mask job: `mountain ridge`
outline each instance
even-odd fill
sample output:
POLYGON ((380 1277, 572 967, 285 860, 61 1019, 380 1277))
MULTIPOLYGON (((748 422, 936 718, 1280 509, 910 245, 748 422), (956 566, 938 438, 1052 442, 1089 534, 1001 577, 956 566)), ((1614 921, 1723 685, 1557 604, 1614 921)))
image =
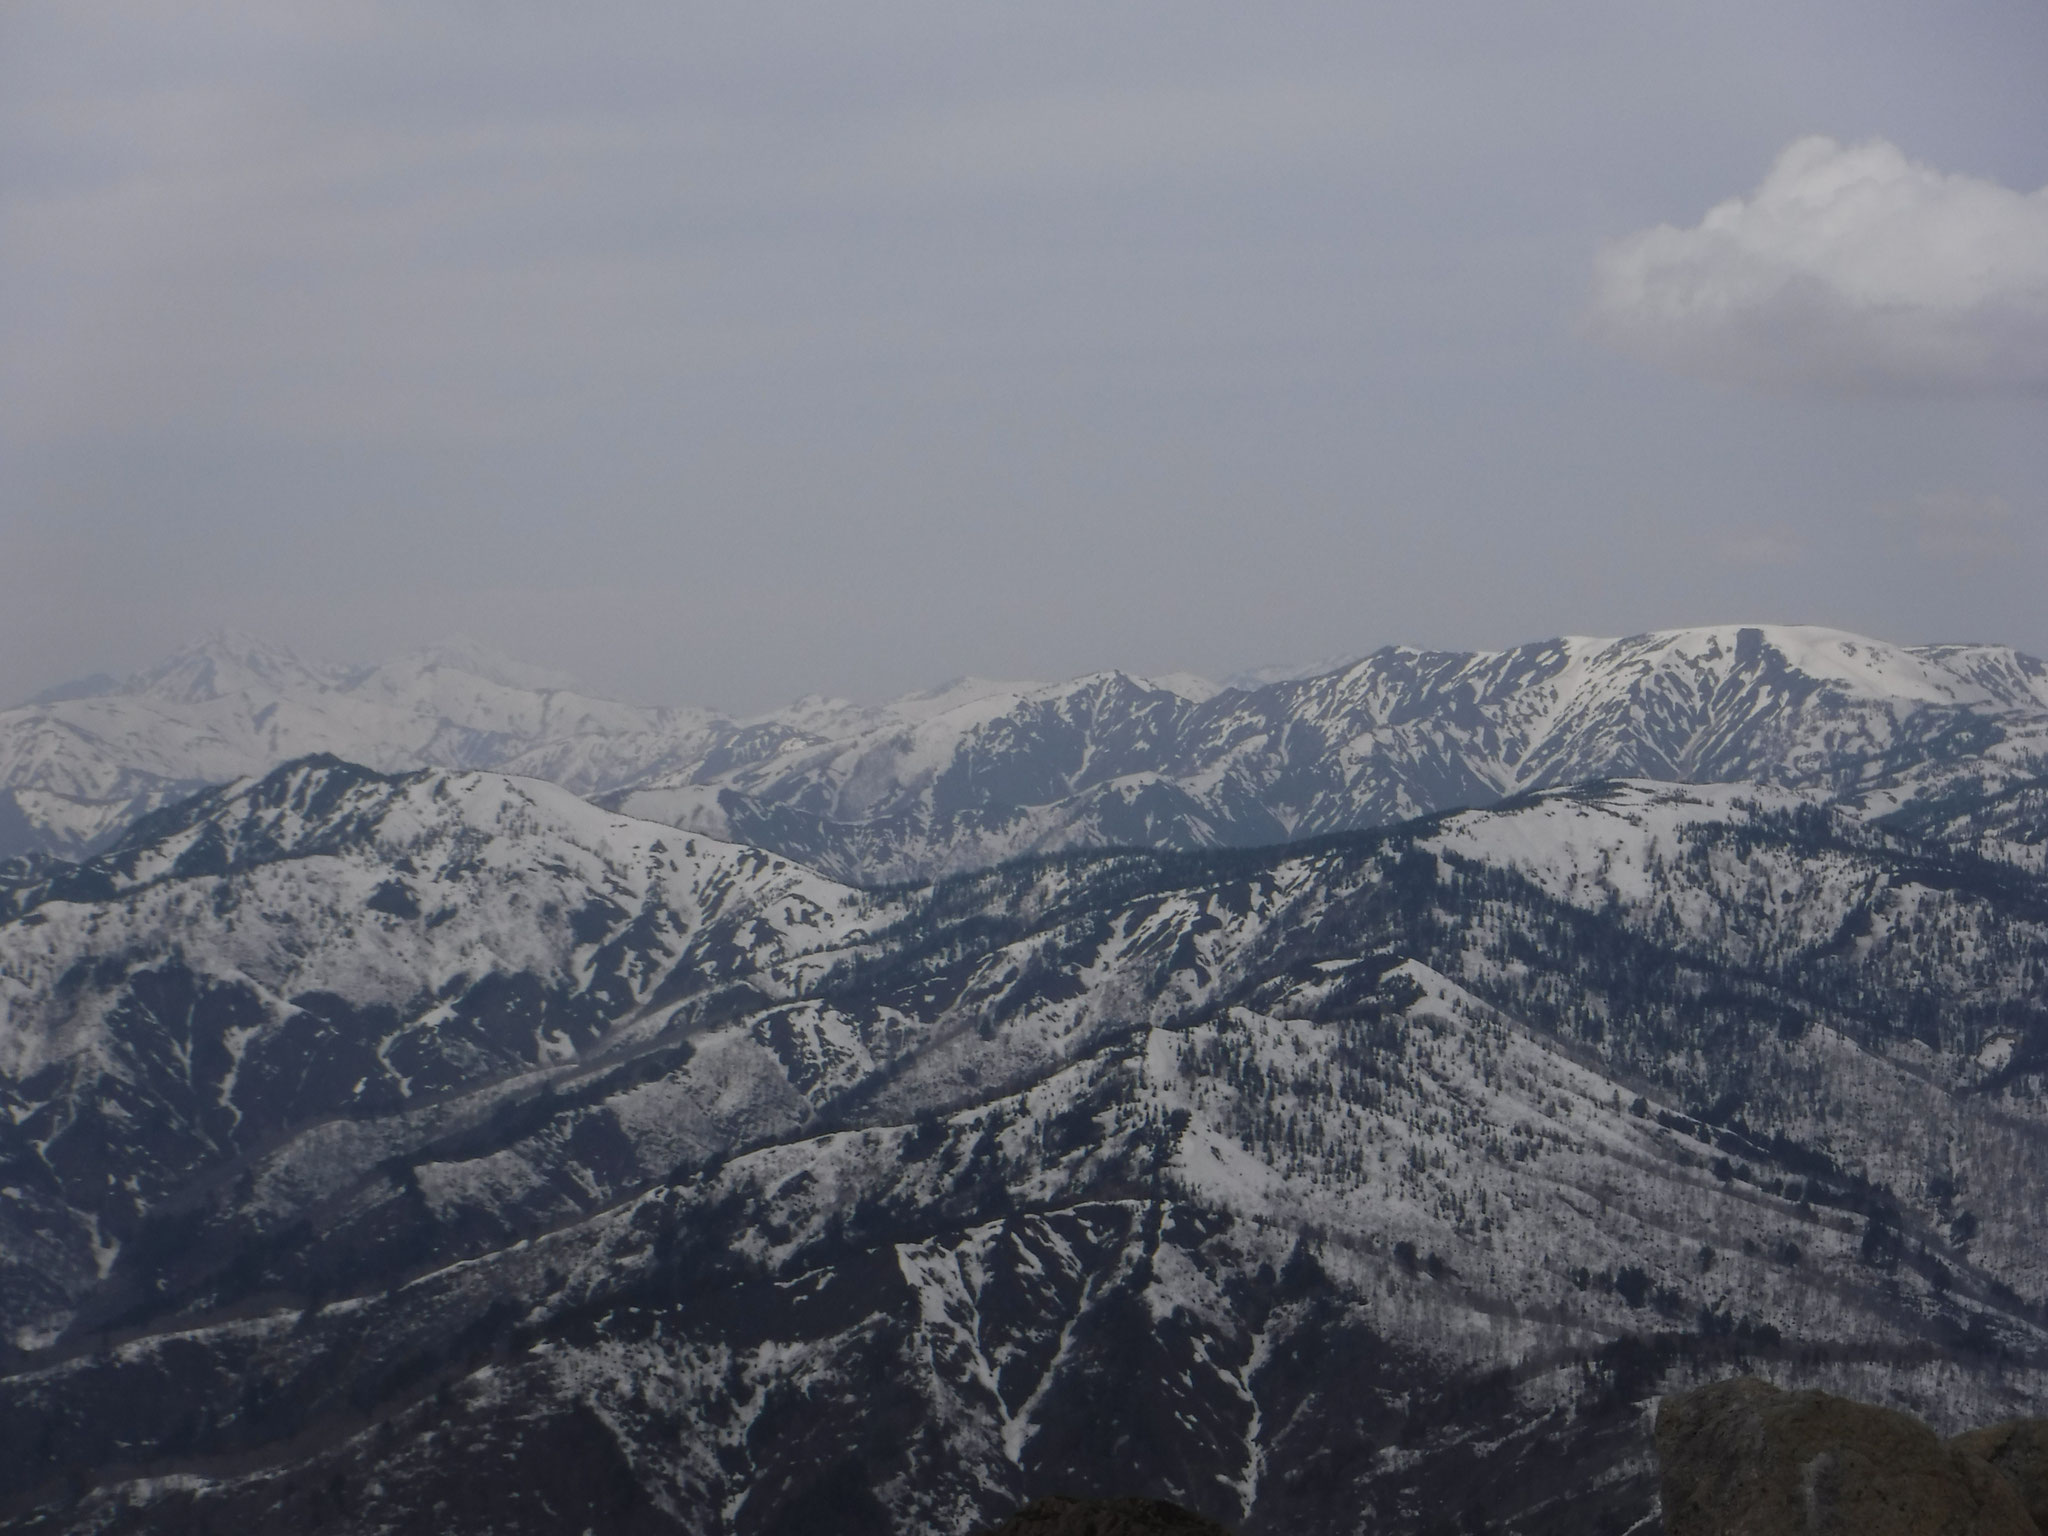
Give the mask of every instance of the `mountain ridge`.
POLYGON ((2000 645, 1903 647, 1813 626, 1716 626, 1608 640, 1574 636, 1485 653, 1387 647, 1331 672, 1240 689, 1178 676, 1159 682, 1112 670, 1043 686, 963 679, 875 706, 817 697, 753 718, 619 704, 532 683, 563 681, 457 644, 365 669, 319 668, 248 637, 222 636, 124 684, 0 712, 0 827, 16 852, 90 853, 152 807, 318 750, 391 771, 423 767, 488 768, 550 780, 632 814, 772 849, 853 881, 919 880, 1033 851, 1080 846, 1243 846, 1398 820, 1551 785, 1601 777, 1769 782, 1894 810, 1969 783, 1992 794, 2048 772, 2048 673, 2039 661, 2000 645))
POLYGON ((0 1364, 1 1528, 26 1530, 271 1529, 724 1532, 792 1536, 824 1510, 855 1509, 874 1531, 970 1531, 1038 1492, 1146 1492, 1258 1536, 1485 1522, 1535 1536, 1636 1527, 1655 1506, 1640 1406, 1668 1380, 1734 1368, 1884 1399, 1951 1426, 2048 1404, 2048 1267, 2033 1236, 2048 1156, 2048 885, 1791 788, 1623 781, 1533 792, 1492 807, 1262 849, 1058 850, 914 889, 874 892, 488 771, 381 773, 310 759, 187 803, 92 861, 107 889, 37 890, 0 920, 0 1301, 15 1354, 0 1364))

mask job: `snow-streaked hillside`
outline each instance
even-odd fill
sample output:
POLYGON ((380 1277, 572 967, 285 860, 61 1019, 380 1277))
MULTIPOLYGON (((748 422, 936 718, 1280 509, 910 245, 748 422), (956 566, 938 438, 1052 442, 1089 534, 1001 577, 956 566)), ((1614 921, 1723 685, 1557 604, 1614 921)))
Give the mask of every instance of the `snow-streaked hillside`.
POLYGON ((616 785, 663 766, 671 756, 695 762, 719 734, 719 718, 703 711, 638 708, 577 694, 566 679, 501 659, 475 646, 438 646, 365 671, 305 664, 288 650, 241 634, 215 635, 149 672, 121 681, 99 678, 0 713, 0 791, 13 797, 12 853, 36 847, 70 855, 89 848, 137 816, 207 785, 229 782, 311 753, 330 752, 387 772, 427 766, 488 767, 535 753, 546 777, 583 792, 616 785))
POLYGON ((1152 681, 1110 671, 1051 686, 966 680, 871 707, 817 697, 754 719, 608 703, 473 649, 440 648, 360 673, 314 667, 252 641, 221 637, 127 683, 98 682, 0 715, 0 849, 76 853, 99 846, 135 815, 206 784, 258 773, 303 752, 330 752, 389 771, 425 765, 499 770, 548 779, 634 815, 778 851, 851 882, 921 879, 1060 847, 1242 847, 1377 825, 1538 788, 1605 777, 1768 784, 1850 798, 1878 813, 1965 788, 1987 793, 2048 771, 2048 675, 2037 661, 1998 646, 1901 647, 1823 629, 1721 626, 1610 640, 1571 638, 1483 654, 1388 649, 1322 675, 1227 690, 1185 675, 1152 681))
POLYGON ((1752 782, 1898 805, 1969 776, 2004 782, 2048 767, 2048 669, 2003 647, 1905 648, 1821 629, 1727 627, 1658 633, 1626 640, 1563 639, 1490 654, 1383 650, 1335 673, 1198 698, 1114 673, 936 714, 909 731, 881 724, 851 739, 784 747, 743 765, 679 769, 605 798, 639 814, 784 849, 847 878, 913 878, 992 863, 1018 853, 1077 846, 1240 847, 1384 824, 1537 788, 1618 776, 1689 782, 1752 782))
POLYGON ((1743 1367, 1899 1402, 1947 1426, 2048 1406, 2048 1264, 2036 1239, 2048 1163, 2048 886, 2021 868, 1953 854, 1799 790, 1611 782, 1286 849, 1062 854, 877 898, 779 860, 594 809, 559 790, 482 773, 386 777, 315 761, 192 803, 88 866, 27 870, 6 896, 0 1191, 15 1358, 0 1381, 0 1427, 36 1426, 0 1483, 25 1530, 404 1528, 426 1509, 448 1530, 966 1533, 1036 1490, 1158 1491, 1258 1533, 1417 1532, 1445 1519, 1529 1533, 1632 1528, 1650 1508, 1640 1405, 1665 1381, 1743 1367))
POLYGON ((839 947, 893 909, 771 855, 624 819, 541 781, 430 771, 388 777, 332 759, 308 759, 148 818, 130 839, 85 866, 40 865, 1 894, 0 983, 0 1159, 18 1178, 0 1212, 0 1290, 18 1337, 51 1327, 138 1218, 189 1179, 287 1133, 338 1117, 396 1115, 432 1125, 443 1097, 621 1044, 646 1009, 738 983, 773 993, 794 990, 839 947))

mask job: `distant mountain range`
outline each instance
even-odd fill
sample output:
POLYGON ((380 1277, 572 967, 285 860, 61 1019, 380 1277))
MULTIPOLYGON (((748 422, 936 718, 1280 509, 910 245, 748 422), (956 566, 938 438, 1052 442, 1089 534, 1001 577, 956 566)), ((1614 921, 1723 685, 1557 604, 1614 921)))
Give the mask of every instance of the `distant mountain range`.
POLYGON ((1597 777, 1760 783, 1848 801, 1878 813, 2015 793, 2048 770, 2048 667, 2007 647, 1905 647, 1824 629, 1726 626, 1609 640, 1566 638, 1481 654, 1388 648, 1323 674, 1224 688, 1185 676, 1158 682, 1111 671, 1049 686, 964 681, 871 707, 817 697, 754 719, 593 699, 559 678, 457 645, 354 671, 316 666, 246 637, 219 636, 131 680, 89 679, 0 714, 0 851, 88 855, 148 810, 311 752, 329 752, 388 772, 416 767, 485 768, 544 779, 634 815, 776 851, 845 881, 917 880, 1065 847, 1248 847, 1373 826, 1597 777))
MULTIPOLYGON (((25 1532, 627 1532, 652 1536, 963 1536, 1042 1492, 1159 1494, 1256 1536, 1495 1530, 1540 1536, 1656 1529, 1644 1405, 1662 1386, 1740 1368, 1911 1406, 1946 1429, 2048 1407, 2048 1256, 2037 1239, 2048 1166, 2048 883, 2036 872, 1908 831, 1800 790, 1611 781, 1516 797, 1493 808, 1253 850, 1064 851, 915 888, 855 889, 763 851, 624 816, 532 779, 434 769, 396 776, 313 757, 153 813, 93 859, 0 864, 0 1529, 25 1532)), ((1759 761, 1810 777, 1803 753, 1892 753, 1926 712, 1955 711, 1953 659, 1880 657, 1882 688, 1936 693, 1896 713, 1842 687, 1820 738, 1812 690, 1735 634, 1720 658, 1640 656, 1636 682, 1712 673, 1753 702, 1743 745, 1701 734, 1638 690, 1606 717, 1662 766, 1759 761)), ((1494 660, 1436 672, 1443 739, 1562 763, 1602 711, 1559 683, 1511 710, 1494 660)), ((1275 699, 1354 708, 1388 662, 1275 699)))
POLYGON ((347 669, 303 662, 290 651, 246 635, 217 634, 150 671, 120 681, 98 676, 52 690, 0 715, 0 854, 38 850, 73 856, 105 845, 138 816, 207 786, 265 773, 283 761, 327 751, 379 769, 491 766, 551 779, 581 792, 616 786, 700 757, 719 736, 718 718, 702 711, 639 708, 577 694, 567 679, 463 645, 435 647, 374 668, 347 669))

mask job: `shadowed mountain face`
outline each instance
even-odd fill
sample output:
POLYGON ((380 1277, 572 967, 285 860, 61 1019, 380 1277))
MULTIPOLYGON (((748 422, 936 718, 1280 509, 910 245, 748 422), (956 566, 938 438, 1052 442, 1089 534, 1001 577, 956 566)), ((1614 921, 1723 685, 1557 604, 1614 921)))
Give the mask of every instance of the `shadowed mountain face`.
POLYGON ((2038 877, 1766 788, 1601 784, 1399 827, 1267 850, 1066 854, 880 895, 835 884, 779 857, 600 810, 548 786, 475 772, 390 776, 320 759, 176 807, 92 862, 12 865, 0 929, 0 1311, 11 1349, 0 1384, 0 1522, 16 1530, 974 1532, 1043 1494, 1156 1495, 1245 1533, 1496 1527, 1525 1533, 1644 1530, 1655 1487, 1642 1408, 1665 1383, 1750 1368, 1904 1406, 1948 1430, 2042 1409, 2048 1275, 2036 1221, 2048 1147, 2048 886, 2038 877))
POLYGON ((260 773, 303 752, 331 752, 381 768, 489 768, 547 779, 632 814, 782 853, 849 882, 913 880, 990 865, 1020 854, 1078 847, 1236 848, 1378 826, 1524 791, 1607 777, 1769 784, 1891 808, 1956 791, 1993 792, 2048 771, 2048 676, 2038 662, 2000 647, 1902 647, 1826 630, 1726 626, 1613 640, 1561 639, 1488 654, 1385 650, 1322 676, 1219 691, 1189 679, 1166 686, 1112 672, 1047 687, 966 681, 871 708, 815 698, 755 720, 625 706, 578 695, 561 680, 470 650, 432 650, 361 673, 312 668, 278 649, 227 636, 121 685, 100 681, 0 714, 0 851, 78 852, 104 846, 135 816, 207 784, 260 773))
POLYGON ((1225 1528, 1166 1501, 1136 1498, 1083 1500, 1054 1498, 1034 1502, 986 1536, 1230 1536, 1225 1528))

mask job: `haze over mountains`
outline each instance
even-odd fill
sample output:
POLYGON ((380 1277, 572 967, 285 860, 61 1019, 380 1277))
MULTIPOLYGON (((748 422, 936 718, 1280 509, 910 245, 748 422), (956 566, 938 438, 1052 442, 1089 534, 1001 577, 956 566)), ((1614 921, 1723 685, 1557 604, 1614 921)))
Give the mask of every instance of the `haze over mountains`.
POLYGON ((1988 790, 2038 776, 2048 761, 2048 669, 2005 646, 1906 647, 1815 628, 1725 626, 1609 640, 1569 638, 1482 654, 1385 649, 1324 675, 1224 688, 1188 677, 1156 682, 1113 671, 1046 686, 963 681, 872 707, 816 697, 754 719, 591 699, 560 678, 465 647, 443 647, 356 671, 311 665, 247 637, 219 636, 125 683, 93 678, 0 714, 0 851, 90 852, 147 809, 315 751, 382 769, 483 767, 546 779, 636 815, 776 850, 847 880, 919 879, 1053 848, 1252 846, 1377 824, 1608 775, 1709 782, 1750 781, 1856 799, 1878 809, 1949 791, 1959 776, 1988 790))

